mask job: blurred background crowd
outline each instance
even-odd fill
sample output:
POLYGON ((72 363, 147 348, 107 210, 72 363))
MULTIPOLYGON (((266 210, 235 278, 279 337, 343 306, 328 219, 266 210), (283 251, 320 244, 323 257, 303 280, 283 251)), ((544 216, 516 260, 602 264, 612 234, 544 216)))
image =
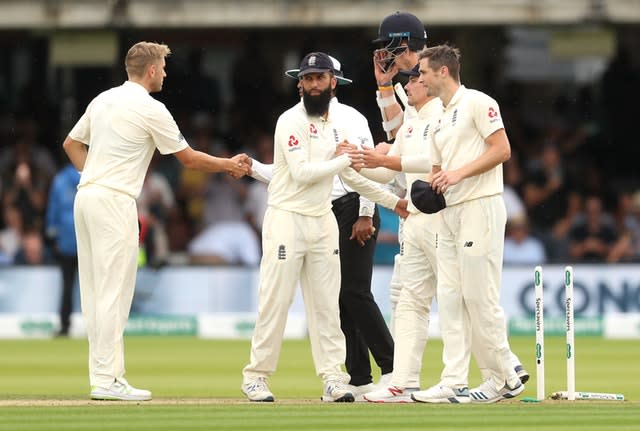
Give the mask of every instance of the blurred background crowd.
MULTIPOLYGON (((115 26, 96 35, 90 30, 43 30, 0 28, 0 189, 2 216, 0 220, 0 264, 32 265, 53 263, 64 247, 59 240, 64 233, 53 225, 47 212, 73 190, 74 174, 64 171, 68 164, 60 146, 65 136, 95 94, 127 79, 121 61, 129 45, 142 39, 167 43, 175 53, 168 59, 164 90, 155 96, 169 107, 191 147, 222 157, 243 151, 266 163, 272 162, 274 125, 278 115, 298 101, 295 82, 283 76, 284 70, 296 67, 302 55, 312 50, 322 50, 338 58, 353 85, 339 88, 338 99, 359 109, 368 119, 376 142, 385 140, 375 99, 371 41, 377 33, 377 20, 393 10, 379 10, 379 16, 355 26, 293 25, 288 27, 136 28, 115 26), (94 40, 96 51, 83 58, 81 47, 85 40, 94 40)), ((638 24, 573 26, 571 35, 557 27, 431 23, 429 15, 423 17, 430 45, 449 41, 462 49, 462 82, 470 87, 481 89, 499 101, 512 147, 512 158, 504 165, 505 191, 508 219, 504 264, 558 262, 617 262, 640 261, 640 179, 637 174, 637 101, 640 95, 640 30, 638 24)), ((266 202, 266 186, 248 178, 238 181, 224 175, 207 175, 182 169, 174 157, 155 155, 138 202, 148 265, 207 264, 257 265, 260 258, 260 233, 266 202)), ((397 247, 396 226, 391 216, 382 231, 378 264, 392 264, 392 254, 385 247, 397 247)))

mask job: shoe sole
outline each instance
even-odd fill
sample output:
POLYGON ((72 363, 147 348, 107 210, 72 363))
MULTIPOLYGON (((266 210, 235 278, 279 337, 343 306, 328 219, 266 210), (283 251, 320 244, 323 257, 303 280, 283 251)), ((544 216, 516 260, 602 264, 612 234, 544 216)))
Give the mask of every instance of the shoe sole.
POLYGON ((257 400, 251 399, 247 399, 251 402, 273 402, 275 401, 274 397, 267 397, 263 399, 255 399, 257 400))
POLYGON ((106 394, 102 394, 98 393, 94 394, 89 395, 91 400, 102 401, 148 401, 152 399, 151 395, 147 397, 145 396, 135 396, 125 395, 119 396, 106 394))
POLYGON ((412 394, 411 399, 417 402, 423 403, 438 404, 466 404, 472 401, 467 397, 459 397, 443 398, 431 399, 423 398, 425 399, 420 399, 412 394))
POLYGON ((485 399, 479 398, 477 399, 472 396, 470 391, 471 402, 479 404, 487 404, 500 402, 500 401, 514 398, 521 394, 525 389, 524 384, 521 384, 519 387, 514 389, 510 392, 508 392, 499 397, 491 399, 485 399))
POLYGON ((355 401, 355 396, 354 398, 353 394, 348 393, 339 398, 335 399, 331 397, 325 396, 324 395, 321 397, 321 401, 325 402, 352 403, 355 401))
POLYGON ((365 397, 364 399, 368 402, 373 403, 414 403, 415 401, 408 396, 406 397, 400 397, 385 399, 372 400, 365 397))

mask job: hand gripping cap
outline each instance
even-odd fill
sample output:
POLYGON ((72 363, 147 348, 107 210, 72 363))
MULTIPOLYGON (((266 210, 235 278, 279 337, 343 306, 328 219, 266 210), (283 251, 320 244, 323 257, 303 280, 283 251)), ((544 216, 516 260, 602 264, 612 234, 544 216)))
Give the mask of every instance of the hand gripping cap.
POLYGON ((411 200, 414 206, 423 213, 431 214, 436 213, 446 207, 446 202, 443 194, 437 194, 432 188, 430 183, 421 180, 417 180, 412 184, 411 191, 411 200))

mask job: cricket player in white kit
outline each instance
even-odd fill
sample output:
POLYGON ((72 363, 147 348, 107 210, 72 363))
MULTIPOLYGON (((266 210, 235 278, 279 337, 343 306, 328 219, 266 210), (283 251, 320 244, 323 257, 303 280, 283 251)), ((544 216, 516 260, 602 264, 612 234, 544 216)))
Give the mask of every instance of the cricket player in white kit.
POLYGON ((129 49, 125 61, 128 79, 124 84, 106 91, 95 97, 63 143, 65 151, 76 168, 82 172, 74 205, 75 230, 77 238, 81 305, 89 343, 89 370, 92 399, 141 401, 151 399, 151 391, 133 388, 125 379, 124 350, 124 330, 128 317, 135 287, 138 251, 138 218, 135 200, 140 193, 148 166, 156 148, 163 154, 174 154, 185 167, 210 172, 227 172, 238 177, 250 172, 247 155, 242 154, 230 159, 218 158, 193 150, 181 134, 174 120, 165 105, 151 97, 149 93, 161 91, 165 75, 165 57, 171 53, 166 45, 144 42, 139 42, 129 49))
POLYGON ((424 49, 420 54, 420 79, 428 90, 428 94, 439 97, 445 108, 429 151, 433 168, 432 186, 437 193, 445 193, 447 207, 441 211, 441 223, 438 232, 437 272, 438 278, 437 292, 441 332, 444 346, 443 359, 445 364, 440 383, 424 391, 415 392, 411 395, 415 401, 435 403, 494 402, 517 396, 525 389, 512 365, 506 331, 504 313, 499 303, 506 216, 503 193, 502 163, 510 158, 510 146, 496 101, 484 93, 466 88, 460 84, 459 50, 446 45, 424 49), (478 360, 488 369, 488 377, 479 387, 468 390, 468 376, 472 338, 478 360))
MULTIPOLYGON (((410 202, 408 207, 409 215, 403 223, 401 280, 402 286, 394 315, 395 335, 394 370, 389 384, 363 396, 365 400, 373 402, 412 402, 411 393, 419 390, 422 358, 428 335, 430 308, 436 293, 436 258, 437 214, 426 214, 421 212, 410 202)), ((365 150, 354 154, 353 161, 363 161, 365 169, 359 172, 366 177, 385 183, 394 178, 398 171, 415 172, 406 174, 408 191, 416 180, 426 178, 431 168, 428 155, 429 142, 442 109, 442 102, 436 97, 428 97, 425 88, 418 80, 417 64, 413 69, 399 72, 410 77, 405 87, 409 105, 413 110, 417 110, 417 117, 406 119, 396 134, 396 139, 386 156, 374 150, 365 150)))
POLYGON ((334 176, 338 174, 357 192, 405 216, 407 202, 387 192, 350 169, 351 162, 348 156, 335 151, 346 135, 328 114, 332 91, 337 82, 333 72, 333 63, 327 54, 316 52, 305 56, 300 64, 299 75, 303 91, 303 101, 281 115, 276 125, 273 176, 268 189, 268 205, 263 224, 263 257, 261 262, 258 315, 251 346, 250 363, 244 368, 242 390, 249 400, 273 402, 274 398, 267 384, 268 377, 276 370, 287 316, 298 282, 302 290, 314 363, 318 375, 324 383, 323 402, 353 402, 355 397, 348 386, 350 376, 340 369, 345 360, 345 339, 340 327, 338 299, 340 287, 340 270, 338 229, 335 217, 331 210, 331 194, 334 176))

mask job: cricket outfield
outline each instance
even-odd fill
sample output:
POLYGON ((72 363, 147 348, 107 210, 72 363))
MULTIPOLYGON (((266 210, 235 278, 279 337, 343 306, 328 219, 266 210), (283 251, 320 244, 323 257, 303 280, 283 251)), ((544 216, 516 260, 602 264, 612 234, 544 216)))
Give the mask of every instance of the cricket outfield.
MULTIPOLYGON (((101 429, 162 430, 234 429, 325 430, 329 428, 346 429, 418 429, 441 430, 463 427, 476 430, 640 430, 640 367, 636 364, 640 353, 640 342, 584 337, 576 338, 576 388, 580 391, 623 393, 628 401, 560 401, 546 400, 541 403, 522 403, 521 398, 535 396, 534 337, 511 337, 512 349, 519 355, 532 376, 522 397, 517 400, 490 405, 431 405, 327 404, 319 402, 322 386, 314 372, 308 340, 285 341, 278 370, 269 383, 278 401, 272 404, 248 403, 240 392, 241 370, 249 358, 249 340, 227 341, 177 337, 127 337, 126 342, 127 376, 133 385, 153 390, 154 400, 149 402, 101 402, 88 400, 87 363, 87 341, 78 339, 0 340, 0 430, 97 430, 101 429)), ((546 381, 547 393, 566 389, 564 346, 564 337, 549 337, 546 346, 546 381)), ((440 358, 442 345, 438 339, 428 343, 423 362, 422 387, 437 383, 442 366, 440 358)), ((479 374, 473 364, 470 385, 479 384, 479 374)))

